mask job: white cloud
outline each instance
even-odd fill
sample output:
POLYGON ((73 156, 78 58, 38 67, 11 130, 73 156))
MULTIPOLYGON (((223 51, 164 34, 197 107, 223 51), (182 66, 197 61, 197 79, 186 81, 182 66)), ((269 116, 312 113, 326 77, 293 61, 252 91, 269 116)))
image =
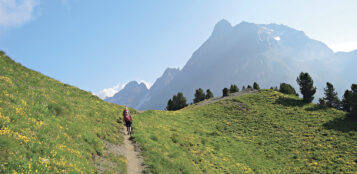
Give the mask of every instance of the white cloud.
POLYGON ((348 41, 350 42, 345 42, 332 44, 328 44, 329 47, 335 52, 341 51, 344 52, 349 52, 357 49, 357 41, 348 41))
POLYGON ((33 13, 36 6, 35 0, 0 0, 0 26, 4 26, 7 27, 12 26, 16 26, 20 25, 29 21, 33 18, 33 13))
POLYGON ((122 84, 118 83, 120 84, 118 84, 115 86, 111 88, 107 88, 100 91, 100 92, 94 94, 96 95, 102 99, 109 98, 107 97, 111 97, 113 96, 123 88, 125 87, 126 83, 122 84))
POLYGON ((144 83, 148 89, 150 89, 152 85, 152 83, 150 82, 144 81, 146 80, 142 80, 138 82, 140 83, 144 83))
POLYGON ((274 37, 275 40, 280 41, 280 37, 278 36, 274 37))
MULTIPOLYGON (((129 82, 124 82, 126 83, 120 83, 116 85, 115 86, 110 88, 106 88, 102 90, 97 93, 95 93, 93 94, 101 98, 102 99, 103 99, 114 96, 115 94, 125 87, 128 83, 129 82)), ((144 81, 146 80, 141 80, 137 82, 140 83, 144 83, 149 90, 152 85, 152 83, 150 82, 144 81)))

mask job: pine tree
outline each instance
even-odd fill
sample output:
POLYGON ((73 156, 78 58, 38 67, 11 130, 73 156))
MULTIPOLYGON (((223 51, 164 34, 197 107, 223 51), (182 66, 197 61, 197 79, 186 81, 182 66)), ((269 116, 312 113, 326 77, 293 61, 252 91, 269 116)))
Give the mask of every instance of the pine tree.
POLYGON ((239 92, 239 89, 237 85, 233 84, 230 86, 230 88, 229 92, 232 93, 239 92))
POLYGON ((249 84, 247 87, 248 90, 252 89, 252 88, 249 84))
POLYGON ((195 103, 197 103, 201 101, 205 100, 206 96, 203 90, 204 89, 198 88, 200 89, 197 89, 195 93, 195 97, 193 101, 195 103))
POLYGON ((325 97, 323 99, 325 102, 326 106, 335 108, 339 108, 340 104, 339 97, 338 99, 337 92, 335 92, 335 90, 333 86, 330 82, 327 82, 326 84, 326 88, 324 88, 325 93, 324 91, 325 97))
POLYGON ((229 95, 229 91, 228 88, 224 88, 222 91, 223 93, 223 97, 224 97, 229 95))
POLYGON ((168 104, 167 102, 166 110, 173 110, 173 103, 172 99, 169 99, 168 104))
POLYGON ((206 99, 209 99, 214 97, 213 93, 209 90, 211 89, 207 89, 206 92, 206 99))
POLYGON ((350 90, 346 90, 344 93, 342 100, 342 104, 343 110, 347 112, 351 112, 351 102, 350 102, 352 99, 352 91, 350 90))
POLYGON ((261 90, 260 89, 259 85, 255 82, 253 84, 253 89, 257 90, 261 90))
POLYGON ((316 87, 313 86, 313 81, 311 77, 308 73, 304 73, 302 71, 296 81, 300 87, 300 91, 303 96, 303 102, 308 103, 312 102, 314 98, 314 94, 316 93, 316 87))
POLYGON ((357 118, 357 84, 352 84, 351 88, 352 92, 352 94, 350 100, 351 110, 351 114, 355 117, 353 118, 357 118))
MULTIPOLYGON (((289 94, 298 95, 293 87, 289 84, 285 83, 281 83, 280 86, 279 92, 286 94, 289 94)), ((274 89, 273 86, 272 89, 274 89)))

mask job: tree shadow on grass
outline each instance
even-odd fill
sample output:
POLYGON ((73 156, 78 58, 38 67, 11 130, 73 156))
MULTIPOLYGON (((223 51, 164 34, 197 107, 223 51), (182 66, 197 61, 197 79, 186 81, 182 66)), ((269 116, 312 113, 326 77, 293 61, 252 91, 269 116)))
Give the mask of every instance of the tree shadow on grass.
POLYGON ((318 105, 315 105, 311 107, 306 108, 305 110, 308 111, 313 111, 324 110, 328 108, 328 107, 317 104, 318 105))
POLYGON ((277 104, 284 105, 282 106, 297 107, 301 107, 305 105, 304 101, 303 103, 302 100, 298 99, 290 98, 279 97, 275 102, 277 104))
POLYGON ((357 131, 357 119, 354 118, 350 115, 346 115, 346 117, 342 118, 337 118, 328 122, 322 125, 327 129, 333 129, 338 131, 345 132, 357 131))

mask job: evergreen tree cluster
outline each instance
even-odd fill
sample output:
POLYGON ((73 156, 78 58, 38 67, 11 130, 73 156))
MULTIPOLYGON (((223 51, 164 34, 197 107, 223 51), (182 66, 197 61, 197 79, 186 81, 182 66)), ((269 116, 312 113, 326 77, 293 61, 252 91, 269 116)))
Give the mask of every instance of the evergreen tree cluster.
POLYGON ((233 84, 230 86, 229 92, 232 93, 239 92, 239 89, 237 85, 233 84))
POLYGON ((172 99, 169 99, 166 109, 169 110, 178 110, 183 108, 187 106, 186 99, 183 95, 183 93, 182 92, 178 92, 176 96, 175 94, 172 99))
POLYGON ((194 103, 197 103, 206 99, 209 99, 214 97, 213 93, 209 90, 211 89, 207 89, 205 94, 205 92, 204 92, 202 88, 200 88, 196 90, 195 94, 195 98, 193 100, 194 103))
MULTIPOLYGON (((169 99, 166 108, 166 110, 170 110, 172 111, 181 109, 187 106, 188 105, 186 99, 183 94, 184 93, 180 92, 176 94, 178 95, 174 95, 172 99, 169 99)), ((206 99, 209 99, 214 97, 214 96, 210 89, 207 89, 206 91, 206 95, 202 88, 198 88, 195 93, 195 97, 193 100, 194 103, 197 103, 206 99)))
MULTIPOLYGON (((339 100, 338 95, 332 83, 328 82, 326 84, 326 88, 324 88, 324 97, 319 99, 319 104, 322 106, 334 108, 343 110, 350 113, 357 119, 357 84, 352 84, 351 90, 346 90, 342 98, 342 101, 339 100)), ((306 72, 301 72, 296 81, 299 86, 300 92, 303 96, 303 102, 310 103, 314 100, 314 96, 316 92, 316 87, 314 87, 313 80, 310 75, 306 72)), ((166 109, 169 110, 177 110, 183 108, 187 106, 186 99, 180 91, 177 95, 174 95, 172 99, 169 99, 166 109)), ((200 88, 195 91, 195 96, 193 100, 194 103, 197 103, 206 99, 209 99, 214 97, 212 92, 208 89, 204 92, 202 88, 200 88)), ((269 88, 278 91, 285 94, 290 94, 298 96, 298 94, 293 87, 289 84, 285 83, 281 83, 279 89, 276 87, 269 88)), ((222 91, 223 97, 227 96, 231 93, 239 92, 238 85, 232 84, 229 89, 225 87, 222 91)), ((252 90, 250 89, 260 90, 259 86, 255 81, 252 86, 248 85, 247 88, 243 86, 242 90, 252 90)))

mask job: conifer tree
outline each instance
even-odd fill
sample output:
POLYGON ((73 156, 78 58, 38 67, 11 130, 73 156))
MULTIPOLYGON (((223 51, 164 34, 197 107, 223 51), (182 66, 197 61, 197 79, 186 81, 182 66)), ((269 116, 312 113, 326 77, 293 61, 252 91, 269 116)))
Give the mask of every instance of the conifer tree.
POLYGON ((214 97, 213 93, 209 90, 211 89, 207 89, 206 92, 206 99, 209 99, 214 97))
POLYGON ((311 77, 308 73, 304 73, 302 71, 296 81, 300 87, 300 91, 303 96, 303 102, 308 103, 312 102, 314 98, 314 94, 316 93, 316 87, 313 86, 313 81, 311 77))
POLYGON ((178 110, 183 108, 187 106, 186 99, 183 95, 183 93, 182 92, 178 92, 176 96, 175 94, 172 99, 169 99, 168 104, 166 108, 168 110, 178 110))
POLYGON ((223 93, 223 97, 224 97, 229 95, 229 91, 228 88, 224 88, 222 91, 223 93))
POLYGON ((229 92, 232 93, 239 92, 239 89, 237 85, 233 84, 230 86, 230 88, 229 92))
POLYGON ((253 89, 257 90, 261 90, 260 89, 259 85, 255 82, 253 84, 253 89))
POLYGON ((205 100, 206 96, 203 90, 204 89, 198 88, 200 89, 197 89, 195 93, 195 97, 193 101, 195 102, 193 103, 197 103, 201 101, 205 100))
POLYGON ((326 84, 326 88, 324 88, 324 92, 325 96, 323 99, 326 106, 335 108, 339 108, 340 104, 339 97, 338 99, 337 92, 335 92, 335 90, 333 86, 330 82, 327 82, 326 84))
POLYGON ((347 112, 351 112, 351 102, 350 102, 352 99, 352 91, 350 90, 346 90, 344 93, 343 97, 342 98, 342 103, 341 101, 343 109, 343 110, 347 112))

